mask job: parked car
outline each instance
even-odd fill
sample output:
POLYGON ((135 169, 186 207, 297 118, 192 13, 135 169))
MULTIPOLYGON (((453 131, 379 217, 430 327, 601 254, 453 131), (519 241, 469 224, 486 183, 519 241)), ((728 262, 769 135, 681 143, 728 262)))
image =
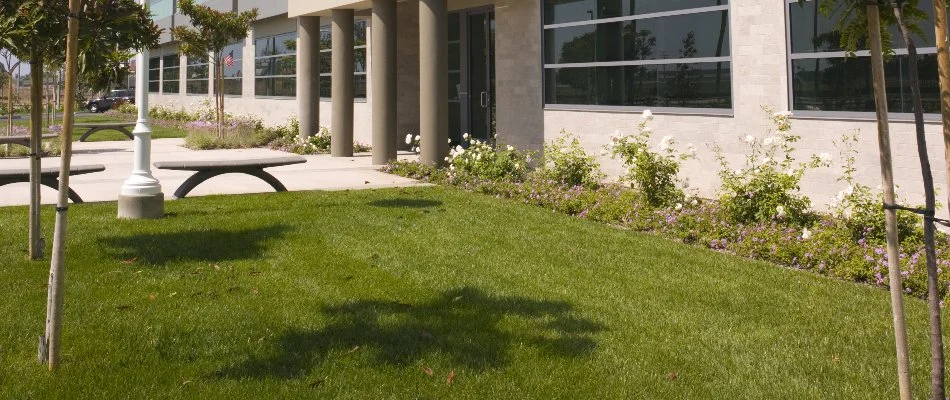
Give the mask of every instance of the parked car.
POLYGON ((108 94, 88 100, 85 107, 89 111, 94 113, 99 112, 104 112, 118 105, 118 104, 127 103, 134 104, 135 96, 134 91, 128 90, 111 90, 108 94))

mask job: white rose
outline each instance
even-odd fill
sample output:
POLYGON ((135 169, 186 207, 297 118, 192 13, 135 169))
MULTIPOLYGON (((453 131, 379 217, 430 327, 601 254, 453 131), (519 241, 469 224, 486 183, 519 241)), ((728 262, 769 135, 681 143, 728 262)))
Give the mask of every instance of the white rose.
POLYGON ((808 228, 804 228, 802 232, 801 237, 803 240, 807 240, 811 238, 812 237, 812 233, 808 228))
POLYGON ((507 151, 513 151, 514 149, 514 147, 510 145, 509 145, 506 147, 507 151))
POLYGON ((782 218, 784 218, 786 214, 786 212, 785 208, 781 205, 780 205, 776 207, 776 216, 781 219, 782 218))
POLYGON ((683 207, 684 206, 680 203, 676 203, 674 209, 678 211, 682 209, 683 207))
POLYGON ((830 163, 832 159, 831 155, 828 153, 824 152, 819 155, 819 157, 820 161, 824 163, 830 163))
POLYGON ((754 136, 750 135, 746 135, 745 140, 746 143, 751 144, 755 143, 756 139, 754 136))
POLYGON ((407 134, 405 140, 406 144, 412 144, 412 136, 411 134, 407 134))
POLYGON ((652 112, 649 110, 644 110, 642 114, 641 118, 645 120, 645 121, 649 121, 653 120, 654 116, 652 112))

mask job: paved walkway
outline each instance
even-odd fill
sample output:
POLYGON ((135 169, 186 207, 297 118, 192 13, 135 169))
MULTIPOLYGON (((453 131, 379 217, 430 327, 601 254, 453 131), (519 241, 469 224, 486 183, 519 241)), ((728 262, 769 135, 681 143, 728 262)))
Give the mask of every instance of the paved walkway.
MULTIPOLYGON (((266 169, 284 183, 289 191, 363 189, 414 186, 423 184, 417 181, 387 174, 378 171, 379 167, 371 165, 371 158, 368 153, 349 158, 334 158, 327 155, 306 156, 308 163, 266 169)), ((73 166, 101 164, 107 168, 104 172, 71 177, 71 186, 86 202, 105 201, 116 201, 122 184, 129 175, 132 167, 132 141, 74 143, 73 166)), ((157 139, 152 141, 152 161, 197 160, 228 160, 286 156, 287 153, 266 149, 212 150, 196 151, 183 148, 183 139, 157 139)), ((189 193, 188 197, 204 195, 273 192, 270 186, 257 178, 242 174, 227 174, 210 179, 189 193)), ((29 200, 29 187, 27 183, 18 183, 0 187, 0 206, 27 205, 29 200)), ((172 194, 179 185, 193 173, 188 171, 157 170, 153 168, 153 175, 161 182, 166 198, 171 199, 172 194)), ((28 168, 28 158, 0 159, 0 169, 28 168)), ((43 204, 56 204, 56 191, 44 186, 41 195, 43 204)), ((59 157, 42 159, 42 167, 59 166, 59 157)), ((416 158, 413 154, 405 153, 400 158, 416 158)))

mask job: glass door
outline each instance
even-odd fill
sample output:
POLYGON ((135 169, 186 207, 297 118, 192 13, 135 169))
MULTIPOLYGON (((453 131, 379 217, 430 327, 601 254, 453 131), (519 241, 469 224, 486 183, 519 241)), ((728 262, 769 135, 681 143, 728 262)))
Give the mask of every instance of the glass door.
POLYGON ((485 141, 492 141, 494 137, 494 123, 495 105, 494 32, 495 24, 493 11, 468 14, 469 38, 469 46, 468 51, 469 63, 468 80, 469 78, 471 100, 469 109, 470 119, 470 134, 475 138, 485 141))
POLYGON ((449 15, 448 32, 448 52, 449 72, 448 76, 449 96, 449 137, 453 146, 461 143, 463 134, 467 133, 480 140, 493 141, 495 132, 494 116, 495 112, 495 43, 495 21, 493 8, 480 8, 453 13, 449 15))

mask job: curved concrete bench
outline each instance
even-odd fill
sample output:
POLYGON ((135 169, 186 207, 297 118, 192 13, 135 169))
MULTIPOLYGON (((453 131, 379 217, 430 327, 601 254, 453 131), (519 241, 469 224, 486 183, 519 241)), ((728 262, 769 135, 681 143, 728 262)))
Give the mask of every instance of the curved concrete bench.
POLYGON ((286 191, 285 186, 274 176, 264 171, 265 168, 305 163, 307 159, 297 156, 287 156, 262 159, 236 160, 188 161, 175 161, 157 162, 152 165, 159 169, 195 171, 197 172, 186 180, 174 193, 174 198, 183 198, 198 185, 211 178, 219 175, 231 173, 240 173, 254 176, 261 179, 269 184, 278 192, 286 191))
POLYGON ((73 127, 88 129, 79 139, 80 142, 84 142, 91 134, 101 131, 110 130, 114 130, 122 133, 130 139, 134 139, 133 134, 126 128, 135 126, 135 122, 105 122, 101 123, 75 123, 73 127))
MULTIPOLYGON (((0 186, 14 183, 29 182, 29 169, 15 169, 11 170, 0 170, 0 186)), ((40 184, 59 190, 59 167, 49 167, 41 169, 40 184)), ((83 166, 71 166, 70 171, 70 176, 86 174, 104 171, 105 167, 102 165, 87 165, 83 166)), ((71 188, 69 188, 68 197, 75 203, 82 203, 83 201, 79 195, 71 188)))
MULTIPOLYGON (((15 144, 24 146, 28 147, 30 144, 31 137, 27 135, 17 135, 15 136, 0 136, 0 144, 15 144)), ((43 140, 53 139, 59 136, 56 134, 45 134, 41 136, 42 141, 43 140)))

